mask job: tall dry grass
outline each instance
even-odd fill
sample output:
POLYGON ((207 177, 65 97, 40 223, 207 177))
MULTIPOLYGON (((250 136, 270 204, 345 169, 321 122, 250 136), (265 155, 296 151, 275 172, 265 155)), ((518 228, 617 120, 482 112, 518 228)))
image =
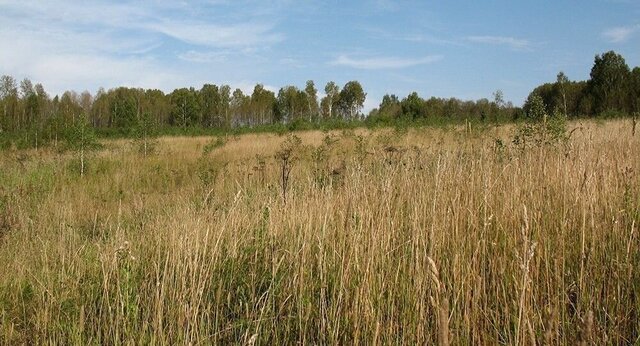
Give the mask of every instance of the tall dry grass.
POLYGON ((512 128, 342 132, 298 134, 306 146, 297 149, 286 205, 282 199, 278 162, 273 158, 285 138, 272 135, 250 135, 227 138, 224 146, 202 154, 209 138, 161 138, 157 155, 143 159, 126 141, 112 141, 88 160, 88 172, 82 179, 74 169, 74 155, 42 151, 0 153, 0 343, 5 344, 307 344, 632 344, 640 342, 640 242, 637 229, 640 217, 640 142, 628 122, 583 123, 566 145, 518 150, 507 145, 512 128))

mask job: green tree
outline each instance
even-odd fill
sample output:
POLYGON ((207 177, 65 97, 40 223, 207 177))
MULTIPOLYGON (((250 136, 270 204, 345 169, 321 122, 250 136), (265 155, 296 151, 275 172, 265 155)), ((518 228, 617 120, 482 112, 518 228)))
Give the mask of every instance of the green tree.
POLYGON ((362 114, 361 112, 366 98, 366 94, 358 81, 347 82, 340 93, 340 108, 344 119, 351 120, 360 118, 362 114))
POLYGON ((394 119, 400 117, 404 112, 402 107, 400 101, 396 95, 391 94, 393 95, 385 94, 379 107, 379 117, 386 119, 394 119))
POLYGON ((199 112, 198 97, 196 91, 192 88, 189 89, 185 88, 175 90, 170 96, 171 104, 171 115, 172 123, 184 128, 195 125, 199 122, 199 112))
POLYGON ((155 124, 158 126, 169 123, 170 119, 171 106, 169 97, 164 94, 161 90, 155 89, 148 89, 144 91, 141 99, 140 114, 147 112, 151 113, 154 119, 155 124))
POLYGON ((494 120, 497 121, 506 105, 506 103, 504 99, 504 94, 502 90, 498 89, 493 94, 494 99, 492 107, 493 108, 494 120))
POLYGON ((424 100, 419 96, 417 92, 413 92, 402 100, 401 104, 402 110, 403 115, 412 119, 416 119, 423 116, 424 100))
POLYGON ((524 123, 518 126, 513 141, 514 143, 524 149, 527 145, 533 144, 538 146, 555 144, 566 139, 566 116, 556 109, 550 117, 548 113, 542 97, 536 94, 530 94, 525 104, 526 117, 524 123))
POLYGON ((245 125, 249 122, 247 121, 248 115, 248 110, 250 102, 250 97, 245 95, 241 89, 236 88, 233 93, 230 102, 230 107, 232 114, 232 126, 238 126, 245 125))
POLYGON ((596 55, 594 65, 590 74, 591 79, 590 82, 591 92, 596 102, 596 111, 600 112, 612 110, 617 111, 624 111, 626 107, 625 103, 626 93, 626 84, 630 74, 630 70, 623 57, 612 50, 601 55, 596 55))
POLYGON ((231 120, 229 115, 231 98, 231 89, 229 85, 222 85, 219 89, 220 99, 218 115, 219 114, 223 116, 225 128, 230 128, 231 124, 231 120))
POLYGON ((150 153, 154 151, 157 143, 155 139, 157 135, 156 125, 152 114, 148 112, 144 112, 138 119, 135 128, 134 132, 136 140, 138 144, 139 150, 145 158, 150 153))
POLYGON ((525 114, 527 118, 533 121, 543 121, 547 117, 547 113, 546 106, 543 99, 539 95, 535 94, 530 94, 523 107, 525 111, 525 114))
POLYGON ((18 129, 17 115, 18 109, 18 90, 16 82, 14 78, 4 74, 0 79, 0 99, 2 102, 2 118, 0 124, 0 126, 8 131, 18 129))
POLYGON ((79 157, 79 174, 84 177, 87 153, 98 148, 99 146, 94 130, 88 120, 88 116, 84 115, 76 116, 72 125, 67 129, 65 138, 68 148, 76 152, 79 157))
POLYGON ((326 84, 324 89, 326 96, 322 99, 323 108, 326 112, 326 117, 330 118, 334 117, 333 111, 334 109, 334 105, 338 102, 340 90, 336 83, 331 81, 326 84))
POLYGON ((220 95, 218 86, 210 84, 204 84, 199 93, 200 109, 202 113, 201 117, 202 123, 205 127, 210 127, 221 124, 221 120, 219 116, 219 111, 220 95))
POLYGON ((306 82, 305 90, 306 98, 308 105, 308 120, 311 121, 316 118, 317 118, 319 111, 318 98, 317 94, 318 92, 313 81, 310 80, 306 82))
POLYGON ((287 123, 295 121, 303 117, 307 109, 308 105, 305 92, 300 90, 294 86, 286 86, 279 90, 277 98, 277 107, 279 120, 287 123))
POLYGON ((111 116, 110 126, 120 129, 123 132, 130 132, 135 125, 137 121, 138 107, 136 98, 131 89, 121 87, 111 92, 110 110, 111 116))
POLYGON ((273 122, 273 117, 274 107, 276 103, 276 99, 275 95, 272 91, 266 90, 262 84, 257 84, 254 88, 253 92, 251 96, 251 112, 254 118, 253 123, 264 124, 273 122))

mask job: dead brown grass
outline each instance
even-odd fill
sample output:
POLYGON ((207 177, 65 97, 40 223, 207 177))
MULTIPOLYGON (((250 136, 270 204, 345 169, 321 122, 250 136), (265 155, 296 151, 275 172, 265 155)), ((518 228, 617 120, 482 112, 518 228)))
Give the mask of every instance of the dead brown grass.
POLYGON ((210 138, 160 138, 158 155, 143 158, 125 141, 105 142, 105 149, 88 160, 88 174, 82 178, 72 169, 73 155, 44 151, 0 152, 0 233, 0 343, 7 344, 411 344, 631 344, 639 342, 640 281, 639 200, 640 141, 631 134, 629 122, 582 123, 567 145, 516 150, 508 146, 512 128, 392 131, 307 132, 298 134, 304 145, 292 170, 287 204, 283 204, 274 155, 285 138, 277 135, 247 135, 228 139, 224 146, 202 154, 210 138))

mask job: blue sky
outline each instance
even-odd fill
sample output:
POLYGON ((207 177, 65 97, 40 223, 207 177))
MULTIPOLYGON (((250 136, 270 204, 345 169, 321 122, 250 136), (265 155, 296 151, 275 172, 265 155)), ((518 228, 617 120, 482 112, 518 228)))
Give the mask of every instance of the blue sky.
POLYGON ((168 93, 177 87, 192 86, 199 88, 203 83, 229 84, 249 92, 258 81, 273 90, 285 85, 304 87, 305 80, 313 79, 320 90, 330 79, 342 85, 349 80, 360 80, 368 94, 365 110, 375 107, 385 93, 394 93, 402 97, 414 90, 424 97, 490 98, 494 90, 501 89, 507 99, 519 106, 533 87, 553 79, 561 69, 573 80, 587 79, 595 55, 612 49, 621 53, 631 67, 640 65, 640 0, 531 1, 396 1, 392 0, 328 1, 283 0, 119 1, 0 1, 0 73, 41 82, 52 95, 70 90, 95 92, 99 87, 125 86, 162 89, 168 93))

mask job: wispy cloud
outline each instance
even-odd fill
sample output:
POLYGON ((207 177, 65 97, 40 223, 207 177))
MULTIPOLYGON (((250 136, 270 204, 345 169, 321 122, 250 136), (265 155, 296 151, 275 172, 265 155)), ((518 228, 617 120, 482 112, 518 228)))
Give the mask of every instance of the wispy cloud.
POLYGON ((364 58, 353 58, 347 55, 341 55, 329 63, 330 65, 345 66, 360 69, 374 70, 381 69, 399 69, 434 63, 442 59, 442 56, 438 55, 432 55, 419 58, 384 57, 364 58))
POLYGON ((485 44, 496 45, 500 45, 507 46, 515 50, 529 50, 532 48, 532 44, 529 40, 512 37, 500 36, 468 36, 467 40, 472 42, 485 44))
POLYGON ((604 38, 613 43, 622 43, 628 41, 631 37, 640 32, 640 24, 638 25, 624 26, 616 27, 605 30, 602 34, 604 38))
MULTIPOLYGON (((283 40, 284 36, 275 30, 276 20, 247 11, 231 18, 231 11, 220 12, 218 6, 229 6, 227 2, 212 0, 190 2, 188 6, 180 2, 111 2, 99 0, 88 0, 80 5, 74 1, 43 2, 32 0, 16 2, 0 0, 0 46, 12 48, 0 50, 0 74, 12 74, 19 78, 28 77, 42 83, 54 94, 69 89, 94 89, 98 86, 110 87, 120 85, 161 88, 167 90, 180 85, 189 85, 201 76, 190 72, 199 69, 192 64, 175 64, 175 58, 192 63, 224 62, 227 66, 238 66, 237 60, 264 50, 283 40)), ((234 69, 221 67, 215 74, 219 76, 231 76, 234 69)))
POLYGON ((247 47, 259 45, 266 45, 281 42, 285 37, 281 34, 273 31, 273 25, 262 24, 246 23, 227 25, 221 25, 198 22, 192 22, 168 20, 164 20, 160 22, 148 23, 143 27, 190 44, 215 47, 247 47))
POLYGON ((229 54, 229 51, 203 51, 189 50, 189 51, 179 54, 178 58, 184 61, 198 63, 209 63, 226 61, 229 54))
MULTIPOLYGON (((102 37, 112 38, 119 33, 126 33, 126 37, 149 37, 158 40, 166 36, 190 45, 213 47, 225 47, 243 49, 250 47, 264 47, 284 40, 284 35, 274 30, 275 22, 268 18, 257 18, 250 15, 230 21, 226 16, 201 17, 192 13, 202 6, 207 7, 224 5, 221 1, 195 2, 190 6, 182 6, 178 3, 155 2, 151 5, 145 2, 118 3, 90 0, 80 5, 68 0, 63 0, 58 3, 44 3, 26 0, 19 2, 8 2, 0 1, 0 19, 7 24, 12 23, 21 28, 44 28, 52 32, 66 30, 65 36, 70 34, 81 39, 90 35, 96 35, 99 40, 94 40, 96 48, 101 48, 102 37)), ((3 25, 6 29, 11 25, 3 25)))

